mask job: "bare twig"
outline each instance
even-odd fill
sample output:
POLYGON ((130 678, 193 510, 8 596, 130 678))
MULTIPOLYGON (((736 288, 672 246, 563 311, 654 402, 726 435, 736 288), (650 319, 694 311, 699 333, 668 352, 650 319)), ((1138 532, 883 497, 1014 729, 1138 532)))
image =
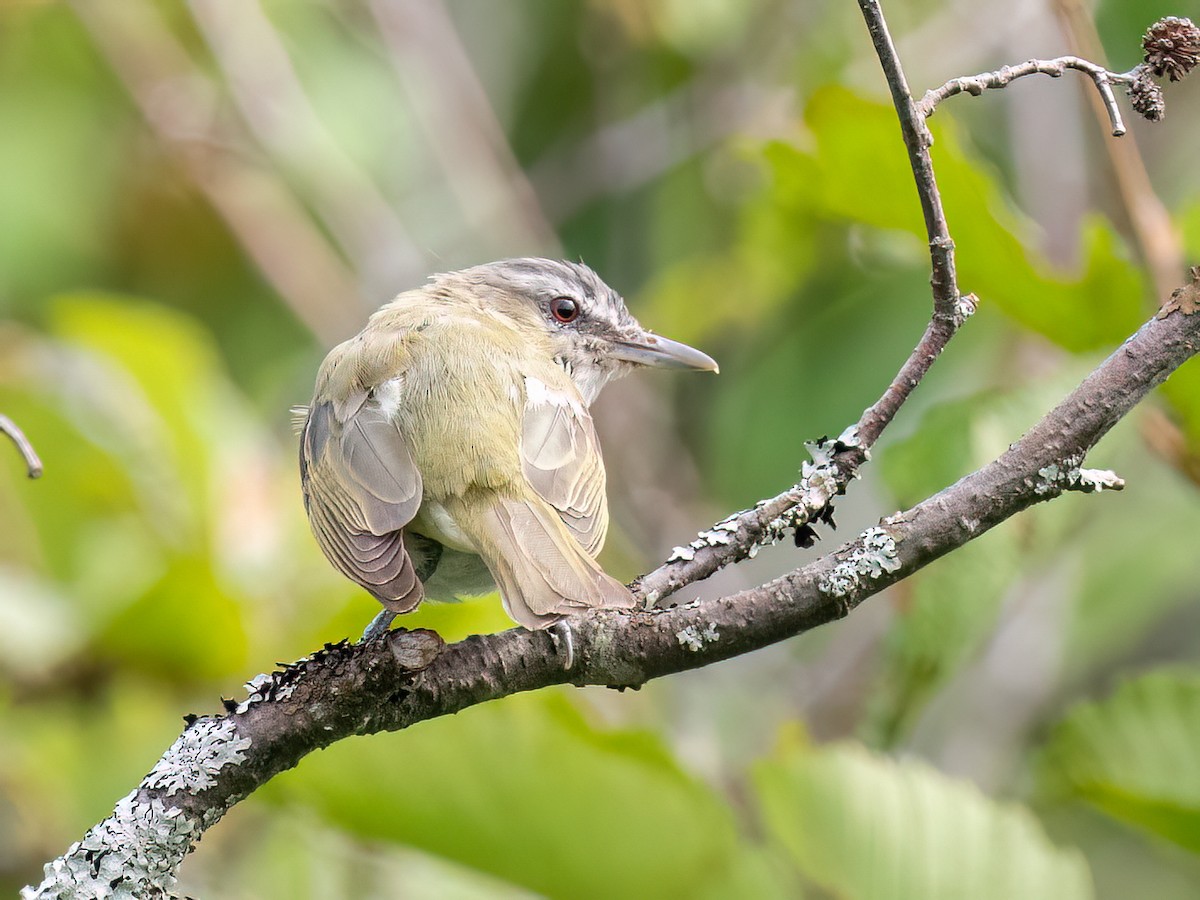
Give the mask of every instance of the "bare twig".
POLYGON ((1002 89, 1016 79, 1036 74, 1044 74, 1054 78, 1060 77, 1069 69, 1086 73, 1093 81, 1108 115, 1113 136, 1122 136, 1127 132, 1112 88, 1112 84, 1131 84, 1134 80, 1134 72, 1114 73, 1097 64, 1075 56, 1064 56, 1049 60, 1032 59, 1014 66, 1005 66, 996 71, 954 78, 937 88, 928 90, 918 105, 919 112, 924 116, 931 116, 942 101, 964 92, 976 97, 988 89, 1002 89))
POLYGON ((977 304, 974 295, 960 295, 956 276, 954 250, 929 151, 933 138, 913 99, 877 0, 859 0, 861 8, 890 87, 923 212, 929 244, 932 274, 933 315, 922 337, 883 395, 830 447, 817 446, 813 465, 806 465, 799 483, 777 496, 719 522, 685 547, 678 547, 670 560, 634 582, 634 594, 651 606, 686 585, 709 576, 725 566, 754 555, 762 544, 778 541, 787 531, 805 527, 826 513, 834 496, 843 492, 869 454, 870 449, 977 304))
POLYGON ((15 445, 25 461, 29 478, 34 479, 38 478, 44 473, 43 464, 35 449, 20 428, 7 416, 0 414, 0 434, 6 435, 15 445))

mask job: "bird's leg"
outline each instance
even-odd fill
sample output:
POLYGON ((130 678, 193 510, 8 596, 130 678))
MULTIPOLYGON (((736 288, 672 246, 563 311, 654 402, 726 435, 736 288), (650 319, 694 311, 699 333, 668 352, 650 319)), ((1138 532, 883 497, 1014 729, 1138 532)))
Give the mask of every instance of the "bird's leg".
POLYGON ((556 653, 560 653, 565 656, 564 668, 568 671, 572 669, 574 662, 574 641, 573 636, 568 619, 561 619, 548 629, 548 633, 555 648, 556 653))
POLYGON ((363 642, 371 641, 385 634, 396 617, 397 613, 384 609, 377 614, 364 631, 362 637, 363 642))
MULTIPOLYGON (((422 585, 430 579, 437 568, 442 556, 444 548, 440 543, 411 531, 405 531, 404 542, 406 550, 412 558, 416 576, 422 585)), ((385 609, 379 612, 363 632, 362 638, 363 642, 372 640, 386 633, 398 614, 385 609)))

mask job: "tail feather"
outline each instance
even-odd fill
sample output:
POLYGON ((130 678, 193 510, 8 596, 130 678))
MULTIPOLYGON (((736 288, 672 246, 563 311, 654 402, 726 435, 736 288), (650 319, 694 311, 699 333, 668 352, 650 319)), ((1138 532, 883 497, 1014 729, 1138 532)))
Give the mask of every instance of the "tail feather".
POLYGON ((552 625, 564 615, 586 608, 632 608, 635 604, 632 596, 624 585, 607 575, 571 534, 552 508, 539 498, 527 500, 501 498, 469 523, 459 522, 474 531, 478 549, 496 579, 506 611, 516 621, 527 628, 538 629, 552 625))

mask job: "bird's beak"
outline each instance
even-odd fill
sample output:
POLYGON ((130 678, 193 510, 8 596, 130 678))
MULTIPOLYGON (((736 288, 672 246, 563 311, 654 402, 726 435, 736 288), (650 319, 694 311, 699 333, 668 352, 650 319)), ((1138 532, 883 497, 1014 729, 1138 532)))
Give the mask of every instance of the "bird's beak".
POLYGON ((612 357, 636 364, 665 368, 683 368, 704 371, 719 372, 718 363, 708 355, 688 345, 649 332, 645 331, 631 338, 614 340, 613 344, 612 357))

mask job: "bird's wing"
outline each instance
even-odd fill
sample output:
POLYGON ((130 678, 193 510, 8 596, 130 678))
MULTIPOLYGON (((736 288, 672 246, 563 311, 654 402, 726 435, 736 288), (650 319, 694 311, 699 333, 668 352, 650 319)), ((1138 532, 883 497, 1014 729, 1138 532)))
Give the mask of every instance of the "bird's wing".
POLYGON ((603 546, 608 524, 605 471, 592 418, 576 392, 552 388, 532 376, 525 378, 526 400, 523 411, 520 453, 524 475, 537 494, 553 507, 572 535, 593 558, 603 546))
POLYGON ((376 597, 393 612, 407 612, 421 602, 423 591, 403 542, 403 527, 414 517, 422 499, 422 481, 407 442, 392 418, 374 397, 364 391, 340 402, 319 402, 309 410, 300 440, 301 476, 306 508, 316 540, 335 567, 376 597))

